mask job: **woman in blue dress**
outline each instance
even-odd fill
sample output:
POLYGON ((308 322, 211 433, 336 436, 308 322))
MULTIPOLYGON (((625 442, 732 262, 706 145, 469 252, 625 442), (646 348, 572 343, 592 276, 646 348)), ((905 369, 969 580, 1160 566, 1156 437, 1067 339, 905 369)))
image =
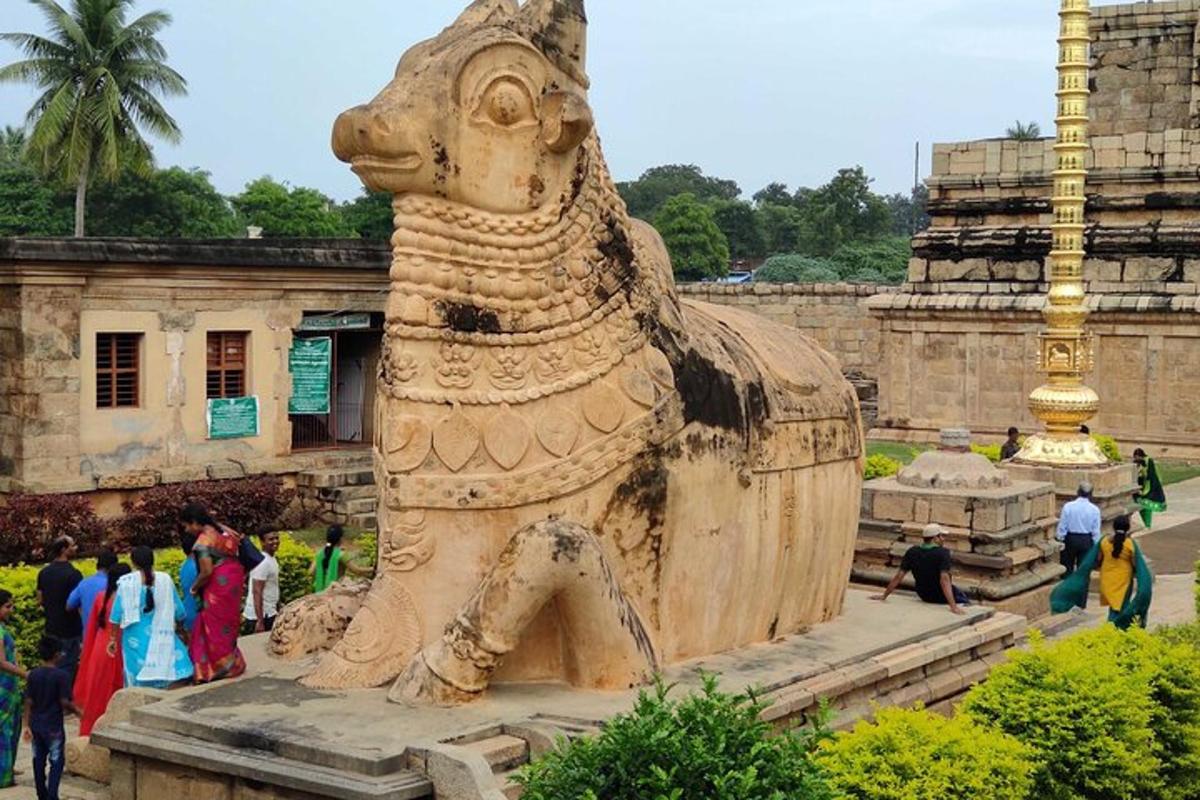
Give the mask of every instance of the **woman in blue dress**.
POLYGON ((185 619, 183 602, 169 574, 154 571, 154 553, 149 547, 136 547, 131 556, 136 571, 119 579, 110 621, 122 628, 121 642, 126 687, 164 688, 192 677, 193 667, 186 648, 176 632, 176 625, 185 619))

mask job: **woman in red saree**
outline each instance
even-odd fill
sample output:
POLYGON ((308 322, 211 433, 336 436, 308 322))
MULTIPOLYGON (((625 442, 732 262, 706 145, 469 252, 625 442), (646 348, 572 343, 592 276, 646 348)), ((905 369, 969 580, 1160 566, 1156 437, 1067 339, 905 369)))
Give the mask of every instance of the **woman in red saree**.
POLYGON ((74 688, 76 704, 83 710, 80 727, 80 736, 89 736, 97 720, 104 714, 113 695, 124 687, 123 662, 121 644, 121 626, 109 622, 119 579, 132 571, 127 564, 118 564, 109 570, 107 590, 95 598, 85 635, 80 665, 74 688))
POLYGON ((243 586, 245 582, 245 573, 238 557, 241 535, 215 521, 204 509, 197 506, 189 506, 183 510, 182 520, 185 527, 198 537, 191 556, 196 559, 198 574, 191 591, 199 599, 200 609, 192 629, 189 650, 194 666, 194 683, 201 684, 242 675, 247 665, 236 643, 241 623, 243 586))

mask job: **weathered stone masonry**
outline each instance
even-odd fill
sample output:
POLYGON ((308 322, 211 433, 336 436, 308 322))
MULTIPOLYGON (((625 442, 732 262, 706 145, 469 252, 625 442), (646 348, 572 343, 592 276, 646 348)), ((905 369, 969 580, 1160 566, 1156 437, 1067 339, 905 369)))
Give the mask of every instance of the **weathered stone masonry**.
MULTIPOLYGON (((1102 394, 1102 410, 1092 428, 1168 455, 1200 455, 1200 278, 1200 120, 1197 116, 1196 41, 1200 2, 1180 2, 1109 6, 1094 9, 1091 27, 1094 43, 1093 147, 1089 160, 1087 253, 1084 277, 1094 313, 1088 324, 1097 336, 1097 367, 1087 381, 1102 394)), ((940 428, 965 424, 978 433, 999 434, 1011 423, 1027 429, 1035 423, 1025 408, 1025 397, 1042 381, 1034 366, 1045 284, 1044 263, 1050 247, 1052 140, 1022 143, 994 140, 936 146, 930 187, 933 227, 916 237, 908 282, 899 293, 869 301, 881 325, 880 433, 899 439, 933 439, 940 428)))

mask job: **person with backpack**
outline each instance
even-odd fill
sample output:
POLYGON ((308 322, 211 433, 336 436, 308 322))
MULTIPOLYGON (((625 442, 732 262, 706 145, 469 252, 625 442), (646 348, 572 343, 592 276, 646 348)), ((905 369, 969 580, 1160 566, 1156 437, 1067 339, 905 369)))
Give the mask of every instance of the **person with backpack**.
POLYGON ((192 552, 197 568, 197 574, 190 592, 197 597, 199 609, 191 632, 189 651, 194 667, 194 679, 197 684, 238 677, 245 672, 246 662, 238 646, 243 606, 243 593, 247 571, 242 559, 247 549, 252 549, 257 558, 255 566, 263 560, 257 548, 243 548, 244 537, 236 531, 218 523, 203 507, 191 505, 182 510, 181 520, 188 533, 197 536, 192 552))

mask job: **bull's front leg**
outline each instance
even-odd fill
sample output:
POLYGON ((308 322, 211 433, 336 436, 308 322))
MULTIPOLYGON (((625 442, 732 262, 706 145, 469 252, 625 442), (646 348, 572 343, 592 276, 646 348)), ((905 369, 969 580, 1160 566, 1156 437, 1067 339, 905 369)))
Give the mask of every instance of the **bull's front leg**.
POLYGON ((637 612, 623 592, 595 536, 586 527, 558 520, 551 520, 525 528, 513 537, 497 564, 440 639, 419 653, 394 685, 388 699, 401 703, 422 702, 453 706, 481 698, 502 658, 516 647, 524 632, 547 603, 557 602, 565 646, 567 678, 574 687, 597 689, 625 689, 648 682, 659 665, 656 650, 637 612))

